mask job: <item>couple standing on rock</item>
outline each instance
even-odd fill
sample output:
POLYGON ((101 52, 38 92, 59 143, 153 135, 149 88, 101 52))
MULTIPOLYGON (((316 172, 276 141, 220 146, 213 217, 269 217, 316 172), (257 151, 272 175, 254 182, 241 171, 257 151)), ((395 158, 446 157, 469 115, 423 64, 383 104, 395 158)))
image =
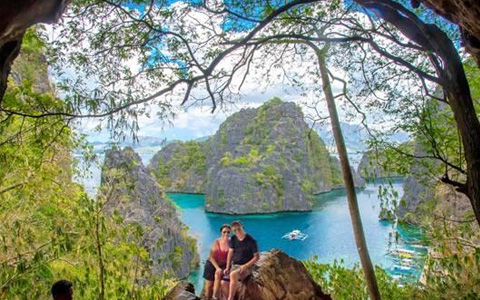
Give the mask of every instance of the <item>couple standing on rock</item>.
POLYGON ((215 240, 211 248, 209 257, 206 262, 203 276, 205 280, 204 292, 207 299, 222 299, 233 300, 237 288, 238 282, 243 280, 252 273, 252 267, 259 258, 258 248, 256 240, 244 231, 243 224, 239 221, 234 221, 231 225, 225 224, 220 227, 221 237, 215 240), (230 231, 232 230, 234 234, 230 239, 230 231), (218 291, 221 286, 221 293, 218 291))

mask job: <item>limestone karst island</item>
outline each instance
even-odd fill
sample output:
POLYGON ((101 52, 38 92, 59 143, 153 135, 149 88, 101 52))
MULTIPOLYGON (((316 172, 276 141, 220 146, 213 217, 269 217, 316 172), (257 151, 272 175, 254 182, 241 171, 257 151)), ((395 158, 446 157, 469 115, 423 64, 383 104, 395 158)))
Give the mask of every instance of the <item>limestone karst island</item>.
POLYGON ((182 0, 19 0, 0 4, 0 299, 107 300, 383 300, 480 299, 480 24, 480 4, 473 1, 401 0, 288 0, 280 1, 182 0))

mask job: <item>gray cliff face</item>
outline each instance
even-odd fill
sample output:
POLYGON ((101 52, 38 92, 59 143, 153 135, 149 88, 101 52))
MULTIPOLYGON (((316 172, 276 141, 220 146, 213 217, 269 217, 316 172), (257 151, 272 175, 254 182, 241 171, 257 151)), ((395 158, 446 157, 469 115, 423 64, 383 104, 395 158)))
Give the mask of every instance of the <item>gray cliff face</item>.
POLYGON ((48 93, 53 94, 53 90, 51 82, 49 78, 48 71, 48 67, 46 59, 44 54, 38 53, 34 53, 27 51, 22 51, 18 58, 14 63, 12 67, 11 73, 11 77, 16 85, 20 86, 23 80, 32 80, 33 85, 33 89, 38 93, 48 93))
POLYGON ((102 186, 111 184, 114 188, 114 201, 108 203, 107 210, 111 213, 116 212, 124 217, 124 223, 137 223, 143 227, 145 245, 149 252, 153 265, 153 273, 158 274, 165 271, 172 271, 174 275, 180 278, 187 276, 198 262, 195 240, 187 235, 185 226, 179 219, 173 205, 168 199, 143 165, 139 156, 130 148, 126 148, 122 151, 116 149, 107 151, 102 172, 102 186))
MULTIPOLYGON (((435 173, 433 164, 431 166, 426 162, 416 162, 411 166, 411 170, 409 175, 406 179, 403 184, 404 193, 397 211, 397 217, 407 219, 411 222, 415 222, 414 219, 418 218, 421 213, 420 211, 422 207, 434 201, 436 182, 436 180, 430 175, 435 173)), ((414 155, 421 156, 426 154, 424 148, 421 143, 415 142, 414 155)))
POLYGON ((453 187, 443 184, 435 180, 431 174, 424 174, 424 166, 413 166, 412 173, 404 182, 404 193, 397 213, 398 217, 410 223, 419 224, 425 216, 431 219, 434 215, 453 220, 460 220, 472 209, 469 199, 463 194, 455 191, 453 187))
POLYGON ((155 178, 159 184, 169 192, 203 193, 206 176, 205 143, 194 141, 185 142, 175 141, 162 149, 153 156, 148 166, 148 170, 155 178))
MULTIPOLYGON (((404 193, 399 205, 397 214, 399 218, 405 218, 409 212, 414 214, 412 215, 418 216, 420 207, 425 204, 434 199, 435 191, 435 183, 431 180, 425 179, 421 177, 420 173, 417 173, 419 168, 415 167, 412 170, 412 174, 407 177, 403 184, 404 193)), ((413 221, 410 216, 410 221, 413 221)))
MULTIPOLYGON (((398 211, 398 216, 408 222, 417 223, 434 218, 438 216, 454 219, 461 219, 471 208, 470 202, 466 196, 456 191, 452 186, 442 183, 439 179, 444 175, 445 169, 445 165, 437 159, 416 159, 411 167, 410 174, 404 183, 404 195, 401 201, 398 211)), ((414 147, 414 156, 419 157, 432 156, 430 146, 427 137, 420 136, 415 142, 414 147)), ((434 114, 435 118, 443 119, 451 117, 451 113, 446 104, 433 101, 429 107, 429 113, 434 114)), ((467 180, 460 174, 456 174, 450 170, 450 176, 455 176, 460 182, 467 180)), ((450 129, 455 130, 453 126, 446 122, 444 130, 450 129)), ((442 146, 439 146, 441 152, 442 146)))
MULTIPOLYGON (((442 183, 436 178, 434 174, 441 174, 441 166, 437 161, 428 163, 422 162, 417 162, 412 165, 410 174, 404 182, 403 187, 404 193, 397 211, 397 216, 402 219, 408 222, 417 224, 422 221, 425 217, 433 217, 433 214, 455 220, 461 219, 467 212, 471 211, 471 205, 468 198, 465 195, 458 192, 452 187, 442 183)), ((415 156, 421 156, 426 154, 423 148, 418 142, 415 146, 415 156)))
POLYGON ((357 168, 357 174, 363 178, 368 179, 376 179, 396 177, 401 177, 402 175, 396 172, 387 170, 382 166, 390 167, 389 163, 386 162, 386 158, 383 156, 376 157, 374 151, 368 151, 363 154, 360 162, 357 168))
MULTIPOLYGON (((313 208, 314 194, 329 191, 334 188, 344 187, 338 161, 330 156, 323 142, 314 131, 309 128, 300 109, 293 103, 286 103, 274 98, 257 109, 243 109, 229 117, 220 127, 217 133, 204 142, 175 143, 159 151, 152 160, 149 168, 159 183, 171 191, 202 192, 206 195, 205 210, 212 212, 232 214, 267 213, 282 211, 309 211, 313 208)), ((361 180, 357 180, 359 187, 363 184, 361 180)))
POLYGON ((211 137, 207 144, 208 179, 205 190, 207 211, 232 214, 267 213, 282 211, 309 211, 313 208, 314 194, 328 191, 342 184, 340 173, 333 158, 329 155, 325 146, 316 133, 309 128, 300 109, 293 103, 285 103, 278 100, 271 100, 258 109, 244 109, 228 118, 215 135, 211 137))

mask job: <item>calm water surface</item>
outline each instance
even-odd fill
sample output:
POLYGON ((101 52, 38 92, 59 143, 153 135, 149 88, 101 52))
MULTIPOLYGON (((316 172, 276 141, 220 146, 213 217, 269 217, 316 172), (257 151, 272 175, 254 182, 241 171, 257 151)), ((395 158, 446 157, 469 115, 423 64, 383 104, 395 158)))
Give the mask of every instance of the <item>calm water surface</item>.
MULTIPOLYGON (((298 259, 304 260, 316 257, 319 262, 329 263, 342 258, 348 266, 359 261, 355 245, 345 192, 344 190, 338 190, 316 196, 315 204, 313 212, 295 213, 284 213, 260 215, 232 216, 204 212, 204 196, 189 194, 168 194, 180 209, 181 220, 189 227, 189 233, 196 238, 201 261, 200 267, 191 274, 189 280, 195 284, 195 288, 198 293, 203 283, 202 275, 204 262, 208 255, 211 244, 219 235, 219 228, 222 224, 231 222, 239 219, 243 221, 246 231, 256 238, 261 251, 277 248, 298 259), (309 237, 303 241, 281 239, 284 234, 298 228, 309 237)), ((380 202, 377 196, 379 184, 368 184, 366 188, 357 192, 365 234, 373 263, 381 266, 386 269, 390 269, 395 263, 392 258, 385 255, 393 239, 392 235, 393 229, 392 223, 379 220, 380 202)), ((100 182, 100 170, 99 166, 103 160, 103 155, 100 155, 100 161, 87 169, 85 165, 80 164, 89 175, 75 179, 84 185, 88 193, 94 197, 100 182)), ((145 165, 155 152, 148 148, 136 149, 140 154, 145 165)), ((397 192, 400 200, 403 193, 402 180, 395 180, 392 185, 393 189, 397 192)), ((394 246, 415 250, 408 245, 394 244, 394 246)), ((414 270, 414 277, 419 278, 421 268, 414 270)))
MULTIPOLYGON (((203 281, 202 276, 204 262, 208 255, 211 245, 215 239, 219 237, 219 229, 222 224, 231 222, 239 219, 244 223, 246 231, 256 239, 261 251, 277 248, 298 259, 304 260, 315 257, 321 262, 331 262, 343 259, 348 266, 359 261, 355 245, 345 192, 344 190, 337 190, 316 196, 315 208, 312 212, 296 213, 280 213, 274 214, 233 216, 208 213, 204 212, 204 196, 189 194, 169 194, 169 196, 180 208, 181 219, 189 228, 189 233, 197 238, 197 243, 201 261, 201 267, 190 278, 195 284, 197 292, 203 281), (283 239, 282 235, 294 229, 298 229, 307 234, 308 238, 303 241, 283 239)), ((393 265, 393 261, 385 255, 391 241, 392 223, 379 220, 380 202, 377 196, 378 190, 378 185, 368 184, 366 188, 357 192, 365 234, 373 263, 388 269, 393 265)), ((392 188, 397 191, 400 198, 403 193, 402 180, 395 180, 392 188)))

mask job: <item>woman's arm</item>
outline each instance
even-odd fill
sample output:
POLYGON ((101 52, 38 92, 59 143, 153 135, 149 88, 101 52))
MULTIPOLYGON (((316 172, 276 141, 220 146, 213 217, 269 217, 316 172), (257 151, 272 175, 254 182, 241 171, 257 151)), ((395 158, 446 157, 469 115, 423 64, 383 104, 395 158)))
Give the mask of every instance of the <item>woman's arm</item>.
POLYGON ((216 243, 214 242, 210 250, 210 253, 208 259, 212 264, 215 268, 216 269, 221 269, 215 259, 213 254, 215 246, 216 243))
POLYGON ((228 275, 230 270, 231 264, 233 257, 233 248, 230 248, 228 252, 227 259, 226 267, 225 272, 226 275, 228 275))

